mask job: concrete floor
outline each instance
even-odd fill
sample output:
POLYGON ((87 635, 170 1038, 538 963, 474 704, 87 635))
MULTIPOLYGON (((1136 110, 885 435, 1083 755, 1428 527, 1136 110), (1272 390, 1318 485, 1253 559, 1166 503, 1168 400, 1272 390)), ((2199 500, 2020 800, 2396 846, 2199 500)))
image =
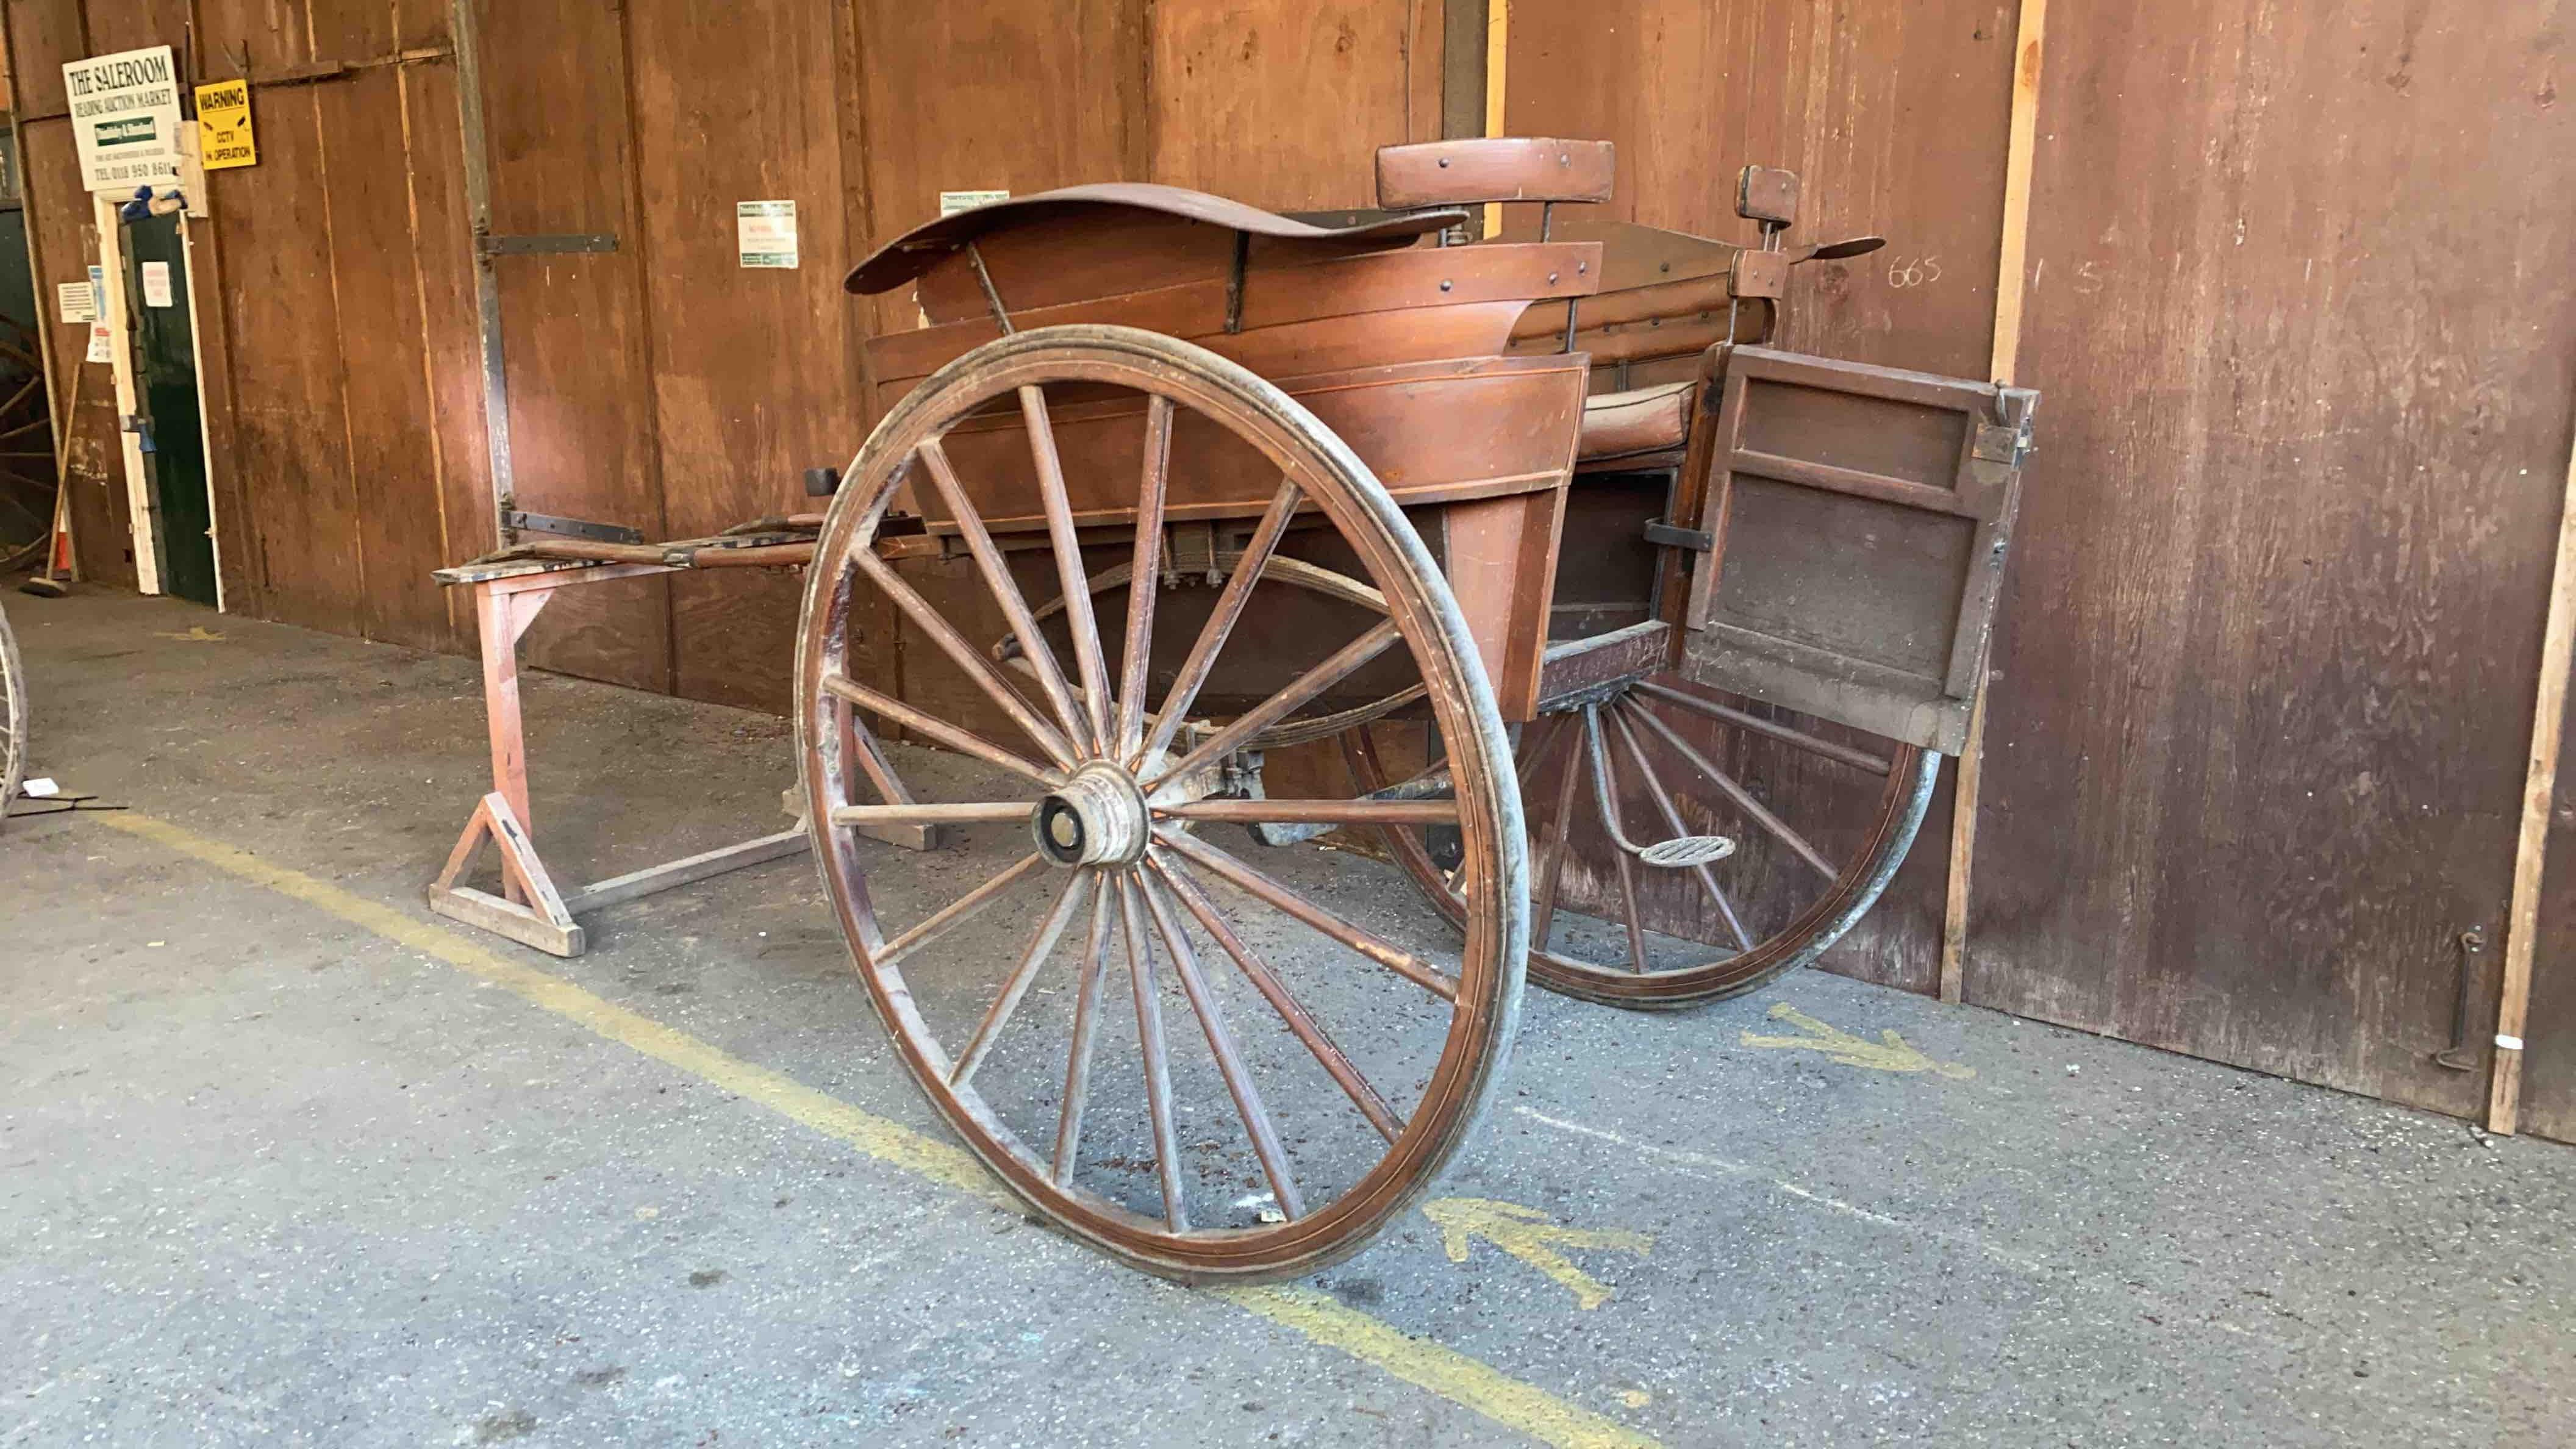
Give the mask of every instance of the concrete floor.
MULTIPOLYGON (((2576 1227, 2576 1151, 1813 973, 1693 1014, 1635 1017, 1532 994, 1504 1097, 1439 1195, 1526 1205, 1567 1226, 1652 1239, 1571 1255, 1612 1296, 1587 1311, 1568 1287, 1482 1241, 1455 1263, 1421 1215, 1296 1296, 1192 1293, 1115 1268, 999 1207, 897 1129, 943 1135, 888 1053, 803 860, 785 861, 593 917, 591 953, 563 963, 428 918, 418 901, 485 780, 472 664, 120 596, 6 600, 34 678, 37 771, 256 860, 224 868, 91 814, 10 821, 0 855, 0 1444, 1491 1444, 2524 1444, 2576 1442, 2576 1227), (1746 1040, 1799 1034, 1778 1005, 1873 1041, 1888 1029, 1954 1071, 1895 1074, 1746 1040)), ((539 834, 559 872, 580 880, 778 828, 777 793, 793 776, 782 722, 541 676, 528 690, 539 834)))

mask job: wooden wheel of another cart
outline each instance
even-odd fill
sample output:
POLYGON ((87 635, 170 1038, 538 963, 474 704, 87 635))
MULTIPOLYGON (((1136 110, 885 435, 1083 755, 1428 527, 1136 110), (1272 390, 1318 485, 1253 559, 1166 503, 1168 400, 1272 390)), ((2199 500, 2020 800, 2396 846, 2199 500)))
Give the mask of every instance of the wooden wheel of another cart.
MULTIPOLYGON (((1817 959, 1874 906, 1910 848, 1930 802, 1940 757, 1927 751, 1692 685, 1665 674, 1523 726, 1518 766, 1534 855, 1530 979, 1564 995, 1635 1009, 1672 1009, 1742 994, 1817 959), (1724 835, 1739 847, 1727 858, 1680 870, 1659 870, 1634 858, 1611 839, 1613 829, 1639 845, 1690 834, 1724 835)), ((1391 853, 1435 905, 1457 917, 1458 895, 1419 829, 1382 831, 1391 853)), ((1367 731, 1344 735, 1344 755, 1361 792, 1382 788, 1387 776, 1367 731)))
POLYGON ((18 796, 28 756, 29 708, 22 660, 4 610, 0 612, 0 818, 4 818, 18 796))
POLYGON ((861 975, 907 1069, 950 1125, 1011 1190, 1054 1225, 1141 1269, 1189 1281, 1255 1281, 1308 1273, 1356 1250, 1431 1184, 1496 1089, 1518 1017, 1527 921, 1525 838, 1506 737, 1464 619, 1420 539, 1360 459, 1298 403, 1254 374, 1192 344, 1124 327, 1027 330, 980 347, 923 382, 875 428, 828 514, 808 580, 798 657, 798 737, 820 871, 861 975), (1456 798, 1437 802, 1263 801, 1218 795, 1242 742, 1393 669, 1418 677, 1453 756, 1456 798), (1116 561, 1156 578, 1174 493, 1205 497, 1222 461, 1259 518, 1241 568, 1158 631, 1156 589, 1136 589, 1115 624, 1095 613, 1086 573, 1105 565, 1101 500, 1117 499, 1116 561), (1454 824, 1464 838, 1463 890, 1452 898, 1464 948, 1429 913, 1387 909, 1382 878, 1313 850, 1246 862, 1244 823, 1454 824), (1015 679, 960 632, 967 605, 931 602, 874 548, 889 503, 908 479, 933 518, 951 518, 973 564, 974 607, 1006 622, 1031 667, 1015 679), (1262 565, 1294 525, 1303 548, 1337 540, 1375 605, 1333 637, 1271 626, 1262 565), (908 621, 905 700, 868 684, 853 621, 871 591, 908 621), (869 716, 954 753, 919 757, 903 781, 922 803, 885 805, 869 716), (888 851, 860 832, 931 824, 963 831, 972 867, 888 851), (1037 623, 1015 566, 1069 601, 1051 634, 1037 623), (914 691, 915 655, 953 664, 958 688, 914 691), (1021 474, 1032 496, 995 502, 995 476, 1021 474), (1247 694, 1242 656, 1285 685, 1247 694))

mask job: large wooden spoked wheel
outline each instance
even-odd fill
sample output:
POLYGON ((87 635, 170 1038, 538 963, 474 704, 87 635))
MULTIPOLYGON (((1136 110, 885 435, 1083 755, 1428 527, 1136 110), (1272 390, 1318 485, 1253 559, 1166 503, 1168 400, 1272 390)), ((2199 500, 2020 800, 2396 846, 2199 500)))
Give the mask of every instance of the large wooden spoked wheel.
MULTIPOLYGON (((1697 687, 1665 674, 1523 726, 1517 768, 1534 849, 1531 980, 1561 994, 1635 1009, 1673 1009, 1741 994, 1815 961, 1872 909, 1911 847, 1930 802, 1940 757, 1920 749, 1697 687), (1612 831, 1641 846, 1683 835, 1722 834, 1738 846, 1728 858, 1680 870, 1658 870, 1618 848, 1612 831)), ((1415 829, 1383 830, 1389 851, 1436 906, 1460 920, 1455 885, 1415 829)), ((1361 792, 1381 788, 1387 773, 1366 730, 1344 735, 1344 755, 1361 792)))
POLYGON ((28 751, 29 711, 22 660, 5 612, 0 612, 0 818, 4 818, 17 798, 27 762, 28 751))
POLYGON ((1026 331, 980 347, 926 380, 875 428, 832 506, 810 571, 799 644, 798 736, 822 879, 863 979, 907 1069, 956 1132, 1011 1189, 1054 1225, 1139 1268, 1188 1281, 1256 1281, 1308 1273, 1356 1250, 1430 1185, 1471 1130, 1498 1082, 1517 1021, 1526 939, 1525 836, 1506 737, 1464 620, 1420 539, 1358 456, 1283 391, 1202 348, 1133 328, 1070 326, 1026 331), (1258 801, 1210 794, 1245 740, 1332 700, 1361 665, 1408 654, 1453 755, 1456 798, 1434 802, 1258 801), (1135 591, 1114 634, 1094 612, 1071 496, 1134 507, 1131 568, 1157 576, 1171 488, 1205 486, 1212 456, 1247 468, 1266 503, 1242 566, 1197 616, 1157 632, 1154 588, 1135 591), (1466 845, 1455 909, 1465 946, 1407 899, 1389 911, 1381 877, 1348 857, 1309 849, 1247 863, 1248 822, 1455 825, 1466 845), (956 525, 974 564, 975 604, 1007 622, 1031 668, 1004 672, 952 622, 966 606, 928 600, 872 547, 891 500, 906 479, 956 525), (1382 597, 1339 638, 1266 628, 1261 565, 1292 527, 1312 542, 1320 514, 1382 597), (851 636, 860 605, 907 620, 907 692, 918 656, 944 656, 959 687, 898 700, 867 683, 851 636), (1039 548, 1005 549, 979 517, 970 455, 992 470, 997 423, 1038 496, 1008 506, 1046 524, 1039 548), (917 757, 904 780, 922 803, 886 804, 868 718, 954 753, 917 757), (886 849, 860 832, 926 824, 964 832, 969 869, 886 849), (1245 652, 1278 687, 1215 720, 1213 674, 1240 683, 1245 652), (1015 558, 1069 600, 1051 644, 1013 571, 1015 558), (1137 447, 1099 447, 1104 416, 1131 420, 1137 447))

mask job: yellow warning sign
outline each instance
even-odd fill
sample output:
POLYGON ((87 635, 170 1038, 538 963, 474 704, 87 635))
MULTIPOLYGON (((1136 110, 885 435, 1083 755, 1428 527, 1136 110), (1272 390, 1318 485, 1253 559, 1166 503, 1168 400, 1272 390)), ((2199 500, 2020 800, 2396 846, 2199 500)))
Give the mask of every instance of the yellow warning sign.
POLYGON ((257 158, 247 80, 236 79, 197 86, 195 93, 204 169, 211 170, 255 165, 257 158))

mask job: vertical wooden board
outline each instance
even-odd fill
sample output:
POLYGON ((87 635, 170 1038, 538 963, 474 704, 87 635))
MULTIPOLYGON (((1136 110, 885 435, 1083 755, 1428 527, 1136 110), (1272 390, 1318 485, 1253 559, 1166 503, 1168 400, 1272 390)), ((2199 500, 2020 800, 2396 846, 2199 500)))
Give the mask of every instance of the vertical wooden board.
POLYGON ((1152 144, 1149 180, 1226 194, 1274 210, 1374 207, 1374 149, 1412 138, 1438 118, 1413 116, 1421 74, 1411 61, 1422 5, 1418 0, 1340 0, 1324 5, 1233 0, 1162 0, 1150 11, 1152 144))
MULTIPOLYGON (((204 53, 196 69, 203 78, 220 79, 246 74, 255 79, 310 64, 317 58, 311 39, 309 10, 317 0, 194 0, 197 30, 204 53)), ((365 3, 361 0, 319 0, 322 5, 365 3)), ((260 103, 255 92, 253 102, 255 118, 264 124, 264 117, 257 114, 260 103)), ((264 130, 261 148, 263 166, 266 159, 264 130)))
MULTIPOLYGON (((459 563, 491 548, 496 536, 484 415, 482 364, 475 310, 475 279, 465 196, 456 69, 451 61, 403 68, 403 101, 408 117, 409 195, 415 218, 413 242, 422 312, 423 366, 428 379, 444 528, 445 564, 459 563)), ((465 593, 446 589, 441 605, 449 633, 440 647, 465 652, 477 647, 471 598, 465 593)))
POLYGON ((58 420, 69 410, 70 420, 62 451, 80 577, 129 589, 139 584, 130 538, 128 499, 116 402, 108 366, 85 363, 89 324, 61 322, 54 289, 62 283, 87 283, 88 269, 99 253, 88 193, 83 190, 70 121, 59 118, 20 123, 23 176, 39 266, 35 279, 52 353, 52 405, 58 420))
POLYGON ((361 492, 350 473, 341 340, 342 314, 334 295, 332 241, 324 145, 314 89, 269 93, 259 115, 261 164, 214 173, 208 180, 222 256, 220 323, 229 339, 233 432, 231 465, 244 481, 267 616, 332 632, 359 633, 365 584, 359 533, 361 492))
POLYGON ((2053 14, 2036 181, 2023 381, 2046 392, 1999 645, 1966 990, 1971 1001, 2456 1114, 2479 1109, 2483 1079, 2430 1064, 2451 1038, 2461 929, 2496 930, 2506 906, 2540 633, 2576 383, 2576 286, 2561 263, 2575 249, 2576 113, 2555 101, 2566 41, 2545 12, 2508 7, 2453 25, 2404 0, 2282 10, 2238 0, 2192 0, 2152 12, 2081 6, 2053 14), (2135 124, 2147 96, 2159 124, 2135 124))
POLYGON ((84 35, 81 0, 8 0, 6 7, 9 46, 15 79, 14 98, 22 122, 68 114, 61 64, 90 54, 84 35))
MULTIPOLYGON (((1750 243, 1759 233, 1734 213, 1736 173, 1748 162, 1793 169, 1803 177, 1801 220, 1790 236, 1819 241, 1869 232, 1890 237, 1887 250, 1845 263, 1809 263, 1793 270, 1779 345, 1819 355, 1980 378, 1989 362, 2008 125, 2015 6, 2011 0, 1860 0, 1838 8, 1781 0, 1715 8, 1685 0, 1526 1, 1511 8, 1507 112, 1512 133, 1607 139, 1618 147, 1618 182, 1610 212, 1646 224, 1750 243)), ((1876 908, 1825 959, 1826 968, 1907 989, 1930 990, 1936 978, 1946 871, 1950 785, 1943 784, 1914 850, 1876 908)), ((1841 803, 1786 778, 1771 803, 1790 819, 1830 817, 1841 803)), ((1535 209, 1511 219, 1514 232, 1535 234, 1535 209)))
POLYGON ((400 11, 422 12, 434 9, 444 12, 444 0, 301 0, 301 5, 308 11, 311 45, 318 60, 348 62, 374 60, 395 50, 400 11))
POLYGON ((343 317, 367 320, 345 329, 339 343, 346 361, 348 467, 356 495, 364 590, 357 625, 368 638, 433 648, 451 642, 446 603, 430 574, 452 556, 442 507, 439 440, 424 361, 423 318, 414 251, 402 76, 385 66, 312 87, 331 161, 329 203, 334 287, 343 317))
MULTIPOLYGON (((808 510, 801 477, 807 467, 844 465, 859 445, 858 390, 843 332, 859 323, 860 305, 838 285, 855 245, 846 233, 833 28, 828 10, 787 0, 760 0, 719 13, 685 0, 641 0, 630 6, 638 172, 656 363, 653 380, 668 527, 679 536, 701 536, 745 519, 808 510), (799 266, 793 270, 741 266, 735 204, 760 200, 791 200, 797 207, 799 266)), ((687 696, 784 712, 788 707, 800 585, 792 572, 721 570, 672 580, 675 690, 687 696)))
POLYGON ((1711 8, 1694 0, 1555 0, 1512 7, 1507 111, 1513 133, 1608 139, 1618 146, 1618 188, 1610 207, 1621 218, 1728 240, 1752 240, 1755 226, 1734 216, 1734 177, 1747 162, 1793 169, 1803 177, 1801 218, 1792 236, 1816 241, 1869 232, 1889 237, 1887 250, 1846 263, 1811 263, 1794 271, 1780 344, 1793 350, 1974 378, 1987 369, 2000 225, 2015 8, 2011 0, 1858 0, 1833 8, 1786 0, 1711 8))
MULTIPOLYGON (((654 432, 649 331, 642 278, 644 263, 631 195, 630 131, 622 12, 588 4, 481 2, 480 23, 495 235, 615 234, 615 253, 513 255, 498 257, 516 504, 527 511, 627 525, 656 538, 666 535, 654 432)), ((670 684, 668 591, 659 577, 561 593, 527 636, 523 656, 535 666, 665 692, 670 684)))
POLYGON ((186 65, 192 7, 189 0, 84 0, 88 54, 104 54, 169 44, 186 65))
MULTIPOLYGON (((2551 802, 2546 863, 2527 1020, 2518 1130, 2576 1144, 2576 738, 2562 737, 2555 791, 2551 802)), ((2482 1011, 2472 1022, 2472 1040, 2480 1056, 2489 1059, 2493 1013, 2482 1011)), ((2498 978, 2505 941, 2491 936, 2484 978, 2491 983, 2498 978)))
MULTIPOLYGON (((1144 0, 1084 0, 1037 8, 1012 0, 957 0, 932 6, 911 0, 856 0, 864 81, 869 183, 877 242, 937 216, 942 190, 1005 189, 1017 194, 1084 182, 1145 179, 1149 130, 1145 115, 1144 0)), ((918 319, 907 288, 870 303, 879 328, 912 328, 918 319)))

